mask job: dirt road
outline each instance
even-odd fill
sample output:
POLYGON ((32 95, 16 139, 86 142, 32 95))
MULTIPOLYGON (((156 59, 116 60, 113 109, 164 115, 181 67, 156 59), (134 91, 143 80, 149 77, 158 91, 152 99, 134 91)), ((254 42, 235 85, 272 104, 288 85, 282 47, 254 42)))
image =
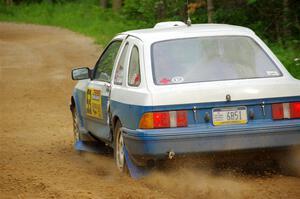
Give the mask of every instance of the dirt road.
POLYGON ((213 174, 199 170, 181 169, 169 172, 157 172, 141 180, 136 181, 117 173, 112 155, 104 156, 89 154, 77 154, 72 147, 72 131, 71 116, 68 105, 70 96, 74 83, 70 79, 70 69, 75 66, 93 66, 100 52, 99 46, 94 45, 91 39, 63 29, 44 26, 0 23, 0 142, 0 198, 19 198, 110 198, 300 198, 300 178, 286 176, 278 174, 258 176, 228 172, 213 174))

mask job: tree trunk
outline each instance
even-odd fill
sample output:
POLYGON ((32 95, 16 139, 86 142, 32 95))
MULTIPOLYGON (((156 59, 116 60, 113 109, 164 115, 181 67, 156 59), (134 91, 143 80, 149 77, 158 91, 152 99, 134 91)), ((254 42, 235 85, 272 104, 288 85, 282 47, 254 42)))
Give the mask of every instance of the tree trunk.
POLYGON ((208 19, 208 23, 213 23, 213 15, 214 9, 213 0, 207 0, 207 11, 208 19))
POLYGON ((289 4, 288 0, 283 0, 283 19, 282 17, 283 25, 283 35, 284 37, 288 37, 290 33, 289 30, 289 22, 288 18, 289 10, 289 4))
POLYGON ((281 42, 281 38, 280 25, 280 21, 276 21, 275 24, 276 38, 277 42, 281 42))
POLYGON ((156 19, 160 20, 164 18, 165 16, 165 5, 163 1, 159 1, 157 2, 156 2, 154 7, 155 9, 155 11, 156 19))
POLYGON ((122 6, 122 0, 113 0, 112 5, 113 10, 115 11, 119 11, 122 6))
POLYGON ((5 0, 5 4, 8 5, 12 5, 13 4, 13 0, 5 0))
POLYGON ((100 0, 99 5, 101 6, 99 7, 106 8, 107 8, 108 4, 108 0, 100 0))

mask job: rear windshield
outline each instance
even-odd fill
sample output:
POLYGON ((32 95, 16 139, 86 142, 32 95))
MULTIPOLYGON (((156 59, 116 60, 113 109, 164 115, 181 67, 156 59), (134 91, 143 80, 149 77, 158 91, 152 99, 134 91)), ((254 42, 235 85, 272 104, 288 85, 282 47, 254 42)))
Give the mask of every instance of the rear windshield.
POLYGON ((152 46, 152 58, 154 82, 159 85, 166 84, 186 83, 206 81, 232 80, 237 79, 260 78, 281 76, 281 73, 275 65, 262 49, 251 38, 240 36, 219 36, 217 37, 207 37, 183 39, 171 40, 154 43, 152 46))

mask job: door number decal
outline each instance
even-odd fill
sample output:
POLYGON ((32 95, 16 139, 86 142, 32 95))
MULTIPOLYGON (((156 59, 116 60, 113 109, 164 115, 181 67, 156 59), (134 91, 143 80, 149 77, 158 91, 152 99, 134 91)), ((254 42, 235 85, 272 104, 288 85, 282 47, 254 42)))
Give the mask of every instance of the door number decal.
POLYGON ((101 90, 93 89, 94 88, 89 88, 87 89, 86 100, 86 114, 89 116, 99 119, 103 119, 102 110, 101 92, 101 90))

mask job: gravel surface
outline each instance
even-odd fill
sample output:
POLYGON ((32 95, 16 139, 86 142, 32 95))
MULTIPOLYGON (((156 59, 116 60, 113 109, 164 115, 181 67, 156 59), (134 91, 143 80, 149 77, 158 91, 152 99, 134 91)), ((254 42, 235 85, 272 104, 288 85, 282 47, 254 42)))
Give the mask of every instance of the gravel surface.
MULTIPOLYGON (((277 171, 269 173, 263 172, 253 173, 237 171, 231 168, 213 170, 209 167, 200 168, 179 166, 167 170, 161 169, 140 180, 134 180, 117 172, 112 155, 98 155, 82 153, 80 154, 73 150, 72 143, 73 139, 71 117, 69 109, 69 104, 72 88, 75 83, 70 77, 71 68, 77 66, 93 66, 100 53, 100 47, 95 45, 91 39, 64 29, 44 26, 7 23, 0 23, 0 128, 1 132, 0 141, 0 198, 24 199, 33 198, 81 198, 85 199, 90 198, 296 198, 300 198, 300 178, 284 175, 277 171)), ((298 158, 299 153, 295 153, 298 158)))

